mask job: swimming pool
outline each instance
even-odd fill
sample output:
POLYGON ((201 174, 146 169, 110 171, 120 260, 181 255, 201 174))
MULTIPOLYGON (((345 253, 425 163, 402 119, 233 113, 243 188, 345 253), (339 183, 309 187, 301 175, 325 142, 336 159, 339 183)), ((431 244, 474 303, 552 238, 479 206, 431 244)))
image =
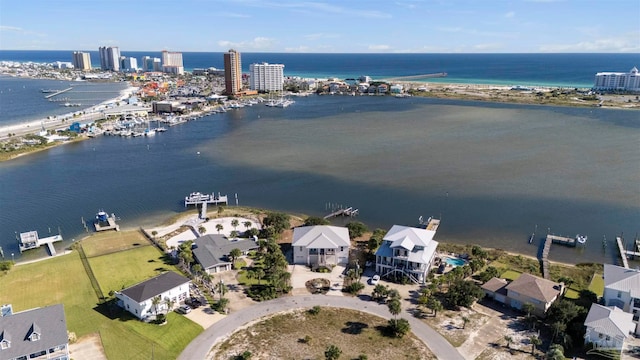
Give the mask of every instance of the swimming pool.
POLYGON ((462 266, 466 264, 465 260, 457 258, 446 257, 445 260, 446 263, 453 266, 462 266))

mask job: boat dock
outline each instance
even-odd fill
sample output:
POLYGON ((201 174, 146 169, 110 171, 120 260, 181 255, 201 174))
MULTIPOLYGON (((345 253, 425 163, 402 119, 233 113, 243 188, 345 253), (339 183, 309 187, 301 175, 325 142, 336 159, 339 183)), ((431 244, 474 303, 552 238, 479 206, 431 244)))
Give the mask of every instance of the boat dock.
POLYGON ((324 219, 327 219, 339 216, 349 216, 351 217, 356 216, 359 214, 359 210, 352 207, 342 209, 342 208, 332 212, 324 217, 324 219))
MULTIPOLYGON (((548 234, 545 239, 543 248, 542 253, 541 261, 542 265, 542 271, 544 279, 550 279, 549 266, 549 262, 548 258, 552 244, 559 244, 574 247, 576 246, 577 242, 576 238, 572 238, 555 235, 548 234)), ((534 237, 534 235, 531 236, 534 237)))
POLYGON ((552 243, 564 245, 574 247, 576 246, 577 242, 575 238, 572 238, 554 235, 547 235, 547 240, 549 240, 550 239, 552 243))
POLYGON ((417 227, 424 229, 433 231, 437 231, 438 228, 440 224, 441 219, 436 219, 432 217, 430 217, 425 221, 424 221, 422 216, 420 216, 418 220, 419 224, 419 226, 417 227))
POLYGON ((209 204, 218 205, 222 204, 224 205, 228 205, 228 195, 220 195, 220 192, 216 195, 215 193, 209 194, 203 194, 198 192, 194 192, 187 196, 186 195, 184 202, 184 206, 192 205, 209 204))
POLYGON ((44 98, 47 99, 51 98, 60 94, 64 93, 73 89, 73 87, 69 87, 69 88, 58 91, 45 96, 44 98))
POLYGON ((616 240, 624 268, 628 269, 629 267, 628 261, 627 258, 627 252, 624 248, 623 244, 623 240, 622 237, 616 237, 616 240))
POLYGON ((96 219, 94 223, 94 227, 97 232, 102 231, 112 230, 119 231, 119 225, 117 225, 116 220, 115 214, 112 213, 110 216, 104 211, 99 211, 96 216, 96 219))
POLYGON ((57 254, 55 248, 53 244, 55 242, 64 241, 61 235, 56 235, 44 238, 39 238, 37 231, 28 231, 30 232, 21 233, 19 241, 20 242, 19 247, 21 253, 27 250, 38 248, 43 245, 46 245, 48 249, 51 256, 56 256, 57 254))

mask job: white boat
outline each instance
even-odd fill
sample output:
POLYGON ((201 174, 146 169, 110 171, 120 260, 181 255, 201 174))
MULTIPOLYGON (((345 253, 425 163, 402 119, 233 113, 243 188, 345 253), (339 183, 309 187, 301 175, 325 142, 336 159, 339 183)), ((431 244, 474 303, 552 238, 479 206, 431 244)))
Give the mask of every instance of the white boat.
POLYGON ((164 127, 157 127, 155 130, 155 132, 165 132, 168 130, 164 127))

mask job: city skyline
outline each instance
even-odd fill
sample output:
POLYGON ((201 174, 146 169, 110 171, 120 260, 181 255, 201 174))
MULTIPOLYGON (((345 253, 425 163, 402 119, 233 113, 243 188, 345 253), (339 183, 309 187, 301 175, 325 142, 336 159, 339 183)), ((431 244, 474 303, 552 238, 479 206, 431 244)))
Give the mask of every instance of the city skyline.
POLYGON ((162 6, 167 0, 131 2, 116 0, 98 7, 95 3, 76 0, 63 0, 54 3, 29 0, 18 2, 0 0, 0 50, 92 50, 100 46, 117 46, 123 51, 169 50, 176 51, 224 52, 231 48, 244 52, 366 53, 635 53, 640 51, 640 2, 633 0, 523 0, 482 2, 469 0, 341 2, 335 1, 301 2, 286 0, 278 2, 245 0, 224 0, 211 3, 200 0, 185 0, 178 6, 162 6))

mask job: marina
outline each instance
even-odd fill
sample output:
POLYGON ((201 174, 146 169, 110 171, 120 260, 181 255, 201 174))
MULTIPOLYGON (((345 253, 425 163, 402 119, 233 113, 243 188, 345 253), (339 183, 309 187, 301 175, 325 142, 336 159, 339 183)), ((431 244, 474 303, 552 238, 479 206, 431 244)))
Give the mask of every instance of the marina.
POLYGON ((20 252, 38 248, 42 246, 42 245, 46 245, 48 249, 51 256, 56 256, 56 250, 53 244, 55 242, 60 242, 64 240, 60 234, 44 238, 40 238, 37 231, 30 231, 28 232, 20 233, 19 242, 19 246, 20 252))

